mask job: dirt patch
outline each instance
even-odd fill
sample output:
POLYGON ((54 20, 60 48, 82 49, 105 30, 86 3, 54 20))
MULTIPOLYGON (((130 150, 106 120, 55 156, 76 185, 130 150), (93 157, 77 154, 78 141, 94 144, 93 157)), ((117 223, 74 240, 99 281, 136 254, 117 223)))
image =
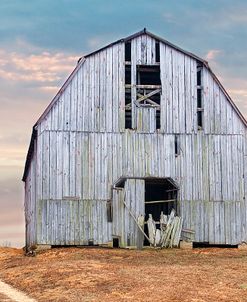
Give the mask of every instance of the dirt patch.
POLYGON ((25 292, 39 301, 153 301, 186 301, 190 302, 217 301, 247 301, 247 251, 235 249, 197 249, 186 251, 177 249, 169 250, 146 250, 140 251, 116 249, 90 248, 62 248, 46 251, 34 257, 25 257, 20 249, 0 249, 0 278, 25 292))

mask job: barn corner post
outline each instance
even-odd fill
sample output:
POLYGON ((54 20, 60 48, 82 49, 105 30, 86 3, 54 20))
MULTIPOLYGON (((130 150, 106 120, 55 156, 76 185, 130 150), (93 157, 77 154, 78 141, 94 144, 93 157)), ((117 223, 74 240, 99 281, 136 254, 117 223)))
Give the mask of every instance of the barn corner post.
MULTIPOLYGON (((239 245, 247 239, 246 192, 247 185, 246 156, 246 121, 206 62, 200 58, 145 30, 112 43, 86 56, 79 61, 71 75, 35 124, 27 156, 23 180, 25 184, 25 194, 26 244, 51 246, 104 245, 140 247, 151 244, 146 237, 148 233, 147 222, 150 214, 158 229, 157 234, 162 235, 161 226, 174 207, 181 220, 182 238, 196 243, 230 245, 239 245)), ((176 232, 170 227, 168 234, 177 242, 176 232)), ((169 222, 180 228, 178 218, 169 222)), ((170 246, 163 233, 164 245, 170 246)))

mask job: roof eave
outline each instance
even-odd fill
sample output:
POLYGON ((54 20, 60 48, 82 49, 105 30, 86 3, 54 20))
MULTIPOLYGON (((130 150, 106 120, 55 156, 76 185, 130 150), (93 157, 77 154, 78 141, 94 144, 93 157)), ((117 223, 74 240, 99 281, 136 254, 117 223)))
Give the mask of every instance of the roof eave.
POLYGON ((22 177, 22 181, 25 182, 27 177, 30 164, 31 160, 32 160, 33 154, 35 143, 35 142, 37 135, 37 129, 36 131, 35 126, 34 124, 32 131, 31 138, 27 154, 25 164, 24 172, 22 177))

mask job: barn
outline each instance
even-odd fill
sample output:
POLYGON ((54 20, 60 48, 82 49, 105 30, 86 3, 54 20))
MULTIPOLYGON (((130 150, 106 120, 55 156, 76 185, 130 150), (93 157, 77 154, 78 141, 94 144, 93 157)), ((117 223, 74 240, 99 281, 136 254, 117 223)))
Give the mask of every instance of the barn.
POLYGON ((247 181, 247 140, 246 121, 205 60, 176 46, 144 29, 137 33, 112 43, 79 59, 75 68, 65 83, 34 125, 22 180, 25 184, 25 200, 26 246, 51 246, 106 245, 112 243, 121 247, 135 246, 146 244, 143 236, 140 243, 140 233, 137 222, 141 216, 146 222, 148 214, 152 214, 154 221, 159 221, 160 214, 168 215, 173 207, 182 219, 183 229, 194 231, 193 242, 200 243, 226 245, 239 245, 247 240, 247 208, 246 203, 247 181))

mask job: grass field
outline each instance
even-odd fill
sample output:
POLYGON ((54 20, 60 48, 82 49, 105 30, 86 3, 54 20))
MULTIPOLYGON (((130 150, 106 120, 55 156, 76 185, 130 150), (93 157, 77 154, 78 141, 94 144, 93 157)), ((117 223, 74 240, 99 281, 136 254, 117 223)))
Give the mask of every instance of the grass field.
POLYGON ((22 290, 39 301, 71 301, 186 301, 190 302, 213 301, 217 302, 224 301, 247 301, 247 251, 235 249, 205 249, 181 250, 177 249, 167 250, 145 250, 141 251, 117 249, 91 248, 64 248, 54 249, 40 253, 35 257, 25 257, 21 249, 5 248, 0 248, 0 279, 22 290))

